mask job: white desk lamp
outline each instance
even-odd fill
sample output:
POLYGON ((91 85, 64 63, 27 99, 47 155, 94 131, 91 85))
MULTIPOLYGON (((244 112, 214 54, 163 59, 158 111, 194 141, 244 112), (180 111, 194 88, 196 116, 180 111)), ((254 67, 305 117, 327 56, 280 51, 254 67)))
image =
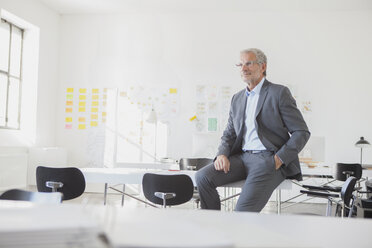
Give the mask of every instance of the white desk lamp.
POLYGON ((149 123, 154 123, 155 125, 155 143, 154 160, 156 163, 157 159, 157 121, 158 121, 156 112, 153 107, 146 121, 149 123))
POLYGON ((366 148, 370 146, 370 144, 366 139, 365 141, 364 137, 360 137, 360 140, 355 143, 355 146, 359 148, 360 148, 361 153, 360 154, 360 163, 362 166, 362 152, 363 148, 366 148))

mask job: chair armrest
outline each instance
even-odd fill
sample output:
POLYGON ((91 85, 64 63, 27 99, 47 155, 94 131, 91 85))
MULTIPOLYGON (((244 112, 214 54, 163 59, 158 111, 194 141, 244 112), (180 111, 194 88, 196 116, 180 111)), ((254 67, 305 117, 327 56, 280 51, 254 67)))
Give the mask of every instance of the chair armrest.
POLYGON ((303 187, 310 190, 327 191, 337 192, 341 192, 341 187, 337 187, 325 186, 320 186, 306 185, 302 185, 302 187, 303 187))
POLYGON ((339 197, 339 195, 338 194, 334 194, 325 192, 312 191, 300 190, 301 193, 306 194, 309 196, 320 197, 324 198, 333 197, 339 197))

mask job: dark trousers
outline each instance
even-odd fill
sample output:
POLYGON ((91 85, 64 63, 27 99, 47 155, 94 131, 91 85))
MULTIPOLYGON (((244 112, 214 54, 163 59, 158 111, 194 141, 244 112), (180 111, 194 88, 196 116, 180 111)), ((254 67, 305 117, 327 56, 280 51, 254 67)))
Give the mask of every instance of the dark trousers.
POLYGON ((241 211, 260 212, 264 207, 268 201, 272 193, 276 188, 285 178, 280 169, 276 170, 274 156, 273 152, 268 151, 264 151, 259 153, 249 153, 245 152, 241 154, 235 155, 230 157, 230 170, 227 174, 222 171, 218 171, 214 168, 214 164, 211 164, 203 168, 196 173, 196 181, 201 200, 201 209, 214 209, 219 210, 221 209, 220 198, 216 188, 223 185, 241 180, 245 180, 245 182, 238 200, 235 211, 241 211))

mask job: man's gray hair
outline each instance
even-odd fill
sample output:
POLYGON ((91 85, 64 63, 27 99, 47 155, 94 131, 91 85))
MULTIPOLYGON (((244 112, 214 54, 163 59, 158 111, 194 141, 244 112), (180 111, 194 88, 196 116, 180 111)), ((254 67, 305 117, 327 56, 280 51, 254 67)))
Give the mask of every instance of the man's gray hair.
MULTIPOLYGON (((259 50, 261 49, 254 48, 250 48, 248 49, 243 50, 239 53, 243 54, 248 53, 253 53, 256 57, 257 63, 262 64, 267 64, 267 58, 263 51, 259 50)), ((266 72, 265 70, 263 74, 266 76, 266 72)))

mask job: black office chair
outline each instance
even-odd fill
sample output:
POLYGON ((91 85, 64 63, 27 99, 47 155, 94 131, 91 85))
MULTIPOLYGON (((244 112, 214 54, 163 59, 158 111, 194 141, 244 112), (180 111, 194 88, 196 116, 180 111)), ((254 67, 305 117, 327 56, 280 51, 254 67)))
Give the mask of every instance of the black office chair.
POLYGON ((188 175, 166 175, 147 173, 143 176, 142 185, 144 195, 146 199, 155 204, 161 205, 165 208, 167 206, 179 205, 184 203, 188 201, 192 198, 194 189, 193 183, 191 179, 188 175))
POLYGON ((39 192, 61 192, 63 195, 63 200, 68 200, 76 198, 83 194, 85 190, 86 185, 84 176, 81 171, 77 168, 71 167, 60 168, 50 167, 38 166, 36 170, 36 174, 37 188, 39 192))
POLYGON ((306 194, 311 197, 316 197, 327 198, 328 200, 326 216, 330 216, 332 211, 332 204, 334 201, 337 205, 335 213, 336 216, 346 216, 351 217, 353 213, 354 203, 355 197, 353 194, 357 180, 354 176, 350 176, 345 182, 342 187, 339 194, 328 192, 331 191, 321 187, 311 190, 300 190, 300 192, 306 194), (337 198, 341 198, 341 200, 337 200, 337 198))
POLYGON ((59 192, 46 193, 42 192, 34 192, 16 189, 11 189, 4 192, 4 193, 0 195, 0 200, 5 200, 28 201, 38 203, 61 203, 62 201, 62 194, 59 192))
MULTIPOLYGON (((212 163, 213 163, 213 159, 207 158, 182 158, 179 160, 179 164, 180 170, 192 170, 196 171, 212 163)), ((200 198, 200 196, 196 186, 195 185, 194 190, 193 196, 192 198, 196 204, 197 208, 199 208, 200 198)))
POLYGON ((352 176, 356 178, 357 181, 361 179, 362 173, 362 168, 361 164, 355 163, 337 163, 336 168, 335 179, 341 181, 346 181, 348 177, 352 176))

